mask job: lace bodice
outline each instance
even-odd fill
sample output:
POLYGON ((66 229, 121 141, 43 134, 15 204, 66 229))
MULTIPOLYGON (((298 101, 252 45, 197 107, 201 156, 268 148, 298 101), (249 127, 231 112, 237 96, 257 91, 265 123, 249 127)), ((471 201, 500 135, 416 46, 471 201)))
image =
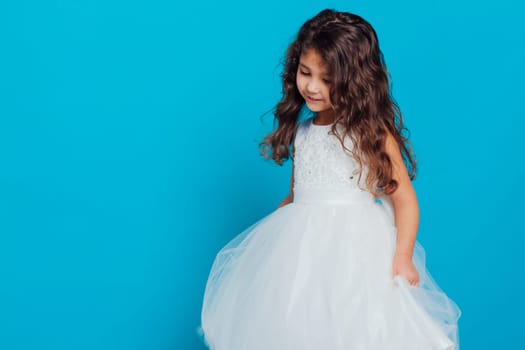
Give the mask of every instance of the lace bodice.
MULTIPOLYGON (((332 190, 361 188, 365 188, 365 181, 366 172, 364 172, 358 187, 359 169, 359 165, 348 151, 344 150, 340 142, 336 136, 328 133, 331 131, 331 125, 317 125, 313 123, 313 116, 299 123, 294 143, 294 190, 299 189, 307 189, 311 188, 332 190)), ((345 144, 348 149, 352 149, 353 146, 350 137, 345 137, 345 144)))

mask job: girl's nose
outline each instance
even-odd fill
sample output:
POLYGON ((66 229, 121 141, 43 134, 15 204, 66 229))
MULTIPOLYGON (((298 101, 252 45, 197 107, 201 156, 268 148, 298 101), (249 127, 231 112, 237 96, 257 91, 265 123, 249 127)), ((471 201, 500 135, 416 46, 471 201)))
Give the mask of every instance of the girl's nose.
POLYGON ((310 80, 307 84, 306 87, 307 91, 313 94, 319 92, 319 86, 314 80, 310 80))

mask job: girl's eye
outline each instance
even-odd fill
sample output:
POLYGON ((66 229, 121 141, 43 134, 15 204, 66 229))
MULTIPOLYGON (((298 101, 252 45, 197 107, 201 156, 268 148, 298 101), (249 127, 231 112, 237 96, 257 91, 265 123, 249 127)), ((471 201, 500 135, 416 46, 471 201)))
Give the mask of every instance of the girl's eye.
MULTIPOLYGON (((312 75, 308 72, 302 71, 304 70, 299 70, 300 74, 305 76, 309 76, 312 75)), ((323 82, 326 84, 330 84, 331 82, 331 80, 325 79, 323 79, 323 82)))

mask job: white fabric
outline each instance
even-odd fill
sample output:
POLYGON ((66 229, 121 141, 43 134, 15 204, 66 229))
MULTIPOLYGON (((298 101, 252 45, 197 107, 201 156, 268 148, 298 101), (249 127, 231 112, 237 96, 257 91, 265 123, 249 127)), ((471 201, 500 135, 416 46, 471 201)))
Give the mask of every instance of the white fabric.
POLYGON ((410 286, 402 276, 392 276, 391 272, 396 236, 392 206, 387 197, 378 199, 357 187, 356 163, 344 152, 335 136, 328 134, 329 126, 314 125, 311 117, 300 124, 295 141, 294 202, 276 210, 244 230, 219 251, 213 264, 204 294, 201 323, 197 330, 211 350, 431 350, 459 350, 457 323, 461 313, 457 305, 438 287, 425 267, 425 251, 417 241, 413 259, 420 276, 420 286, 410 286))
MULTIPOLYGON (((295 152, 294 163, 295 167, 294 180, 294 192, 297 190, 310 188, 325 189, 346 189, 358 187, 358 163, 348 154, 343 151, 341 143, 334 135, 327 137, 327 133, 331 131, 331 125, 325 125, 322 126, 310 123, 312 119, 308 119, 300 124, 294 143, 295 152)), ((353 148, 350 138, 345 138, 345 145, 348 150, 353 148)), ((364 189, 364 177, 363 175, 359 186, 364 189)), ((337 129, 342 133, 341 127, 337 129)))

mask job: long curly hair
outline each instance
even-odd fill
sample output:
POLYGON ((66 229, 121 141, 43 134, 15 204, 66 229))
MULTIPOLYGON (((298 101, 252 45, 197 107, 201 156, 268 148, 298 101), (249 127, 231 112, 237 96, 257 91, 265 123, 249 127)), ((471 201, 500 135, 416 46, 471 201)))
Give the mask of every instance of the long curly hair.
POLYGON ((366 186, 369 191, 377 195, 382 193, 391 194, 397 189, 398 183, 393 177, 392 161, 384 148, 388 132, 393 136, 402 154, 410 179, 416 179, 416 164, 411 145, 402 132, 406 130, 399 107, 391 95, 389 76, 379 44, 376 32, 370 24, 360 16, 354 14, 326 9, 304 23, 300 29, 296 38, 287 48, 282 75, 282 97, 274 109, 274 117, 278 127, 260 142, 259 147, 263 157, 274 160, 279 166, 293 155, 293 143, 300 115, 306 102, 297 89, 296 79, 300 56, 306 51, 312 49, 318 53, 327 67, 330 80, 330 100, 335 113, 335 120, 331 131, 340 140, 345 151, 349 152, 360 166, 359 179, 363 173, 363 167, 367 167, 366 176, 366 186), (345 135, 351 138, 353 149, 348 149, 343 143, 345 135), (337 130, 337 125, 342 125, 344 131, 342 135, 337 130))

